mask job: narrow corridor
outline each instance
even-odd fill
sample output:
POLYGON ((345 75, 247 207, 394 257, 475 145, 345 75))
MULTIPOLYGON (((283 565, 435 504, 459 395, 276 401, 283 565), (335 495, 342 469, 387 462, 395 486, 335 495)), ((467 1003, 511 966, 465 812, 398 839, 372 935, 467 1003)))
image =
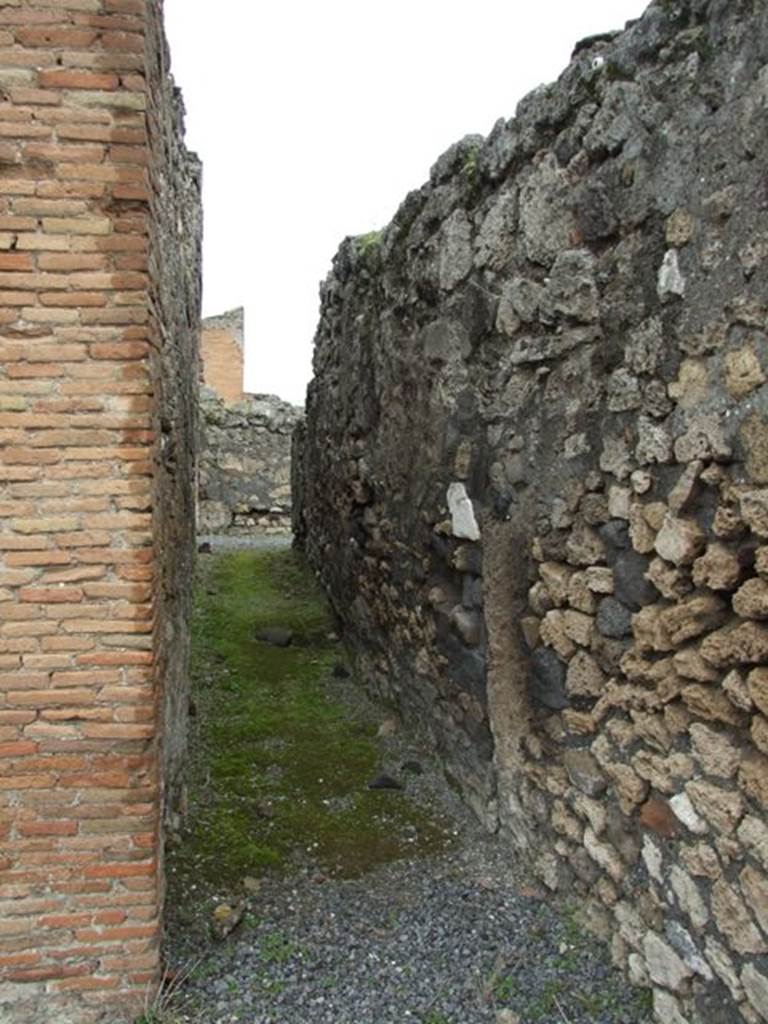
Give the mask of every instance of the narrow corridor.
POLYGON ((168 843, 167 986, 146 1024, 461 1024, 588 1024, 639 1024, 646 1020, 642 993, 628 990, 611 968, 607 950, 586 934, 573 907, 555 903, 465 811, 427 751, 388 713, 370 704, 349 672, 326 607, 301 559, 285 547, 257 550, 216 550, 199 558, 194 634, 192 727, 186 824, 168 843))

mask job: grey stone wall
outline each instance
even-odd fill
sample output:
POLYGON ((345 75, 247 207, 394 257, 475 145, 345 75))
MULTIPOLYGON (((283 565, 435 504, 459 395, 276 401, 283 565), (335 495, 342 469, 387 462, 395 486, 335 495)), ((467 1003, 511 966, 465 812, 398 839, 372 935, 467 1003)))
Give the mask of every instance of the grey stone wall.
POLYGON ((156 561, 154 595, 155 673, 161 687, 165 817, 177 813, 182 791, 182 769, 186 747, 188 704, 189 625, 195 545, 195 501, 197 398, 199 367, 202 214, 200 162, 184 146, 183 101, 169 74, 169 56, 162 24, 162 3, 154 0, 148 4, 147 38, 148 126, 151 151, 150 281, 157 345, 153 352, 155 459, 153 526, 156 561))
POLYGON ((750 0, 660 0, 625 31, 582 42, 557 83, 534 91, 486 137, 467 137, 444 154, 383 232, 344 241, 324 286, 305 428, 297 436, 295 530, 343 622, 344 636, 371 688, 430 734, 446 765, 484 821, 531 855, 548 886, 582 892, 593 927, 611 937, 614 957, 635 983, 652 988, 656 1019, 694 1024, 768 1020, 768 626, 768 346, 765 335, 768 300, 768 8, 750 0))
POLYGON ((203 389, 200 400, 200 447, 198 529, 201 534, 238 533, 254 530, 285 531, 291 528, 291 436, 303 410, 273 396, 248 394, 243 401, 231 405, 214 396, 209 389, 203 389))

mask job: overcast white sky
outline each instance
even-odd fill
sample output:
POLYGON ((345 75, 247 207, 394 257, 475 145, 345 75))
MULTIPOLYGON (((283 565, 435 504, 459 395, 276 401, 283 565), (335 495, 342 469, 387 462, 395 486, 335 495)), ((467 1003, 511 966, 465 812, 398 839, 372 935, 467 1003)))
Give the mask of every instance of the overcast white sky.
POLYGON ((342 238, 384 227, 407 192, 426 181, 431 164, 450 144, 469 132, 487 134, 498 117, 511 118, 519 99, 537 85, 556 78, 567 63, 574 43, 588 35, 617 28, 643 12, 648 0, 286 0, 164 0, 174 75, 186 98, 188 143, 204 162, 204 315, 213 315, 242 304, 246 310, 246 389, 303 403, 318 312, 318 287, 342 238))

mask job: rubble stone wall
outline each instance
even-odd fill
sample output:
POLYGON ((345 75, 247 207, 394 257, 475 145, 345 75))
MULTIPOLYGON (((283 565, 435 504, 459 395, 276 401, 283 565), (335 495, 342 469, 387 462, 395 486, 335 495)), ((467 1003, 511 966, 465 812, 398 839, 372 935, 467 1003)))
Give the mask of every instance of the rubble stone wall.
POLYGON ((467 137, 437 160, 427 184, 409 195, 386 230, 343 243, 325 285, 305 425, 297 436, 295 529, 330 596, 359 665, 372 688, 430 734, 449 771, 490 828, 501 827, 513 847, 529 851, 548 886, 582 892, 592 926, 611 938, 614 957, 635 983, 650 987, 658 1021, 697 1024, 768 1020, 768 348, 768 8, 751 0, 657 0, 628 30, 582 42, 557 83, 532 92, 487 138, 467 137))
POLYGON ((281 532, 291 529, 291 435, 303 411, 271 395, 248 395, 235 404, 229 404, 203 390, 200 402, 200 443, 198 529, 203 534, 238 533, 256 530, 281 532))
POLYGON ((141 1012, 158 979, 162 878, 161 831, 165 761, 172 786, 183 740, 186 631, 192 524, 193 395, 197 380, 182 384, 178 371, 196 370, 199 315, 199 171, 180 143, 180 104, 169 80, 159 0, 0 0, 0 665, 0 1019, 6 1024, 121 1024, 141 1012))

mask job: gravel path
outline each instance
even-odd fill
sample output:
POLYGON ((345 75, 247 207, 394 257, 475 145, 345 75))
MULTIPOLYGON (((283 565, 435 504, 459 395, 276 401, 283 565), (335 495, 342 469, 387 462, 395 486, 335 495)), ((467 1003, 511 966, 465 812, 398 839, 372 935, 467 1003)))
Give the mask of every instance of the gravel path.
MULTIPOLYGON (((402 780, 408 797, 443 822, 452 840, 444 853, 393 862, 354 880, 328 876, 308 848, 297 860, 293 875, 243 879, 237 893, 217 892, 196 878, 183 893, 175 889, 168 908, 166 949, 172 993, 166 1007, 151 1020, 160 1024, 553 1024, 650 1024, 647 992, 630 989, 611 966, 608 950, 580 926, 577 906, 555 897, 532 881, 526 865, 516 857, 509 840, 488 836, 454 793, 423 743, 386 719, 379 738, 381 771, 402 780), (212 923, 223 904, 230 904, 241 921, 225 939, 214 939, 212 923), (416 761, 416 772, 402 770, 416 761)), ((382 723, 383 715, 349 679, 329 680, 328 697, 348 708, 350 719, 382 723)), ((209 538, 214 551, 239 547, 285 547, 291 537, 209 538)), ((381 790, 381 801, 403 800, 399 790, 381 790)))
MULTIPOLYGON (((448 853, 389 864, 359 879, 328 878, 309 862, 294 877, 251 880, 241 923, 224 942, 175 932, 170 912, 169 962, 185 979, 178 990, 169 1024, 521 1024, 650 1024, 646 993, 630 989, 611 966, 607 949, 579 925, 577 906, 552 896, 531 880, 525 866, 516 862, 508 842, 486 835, 454 797, 433 764, 424 761, 424 774, 407 783, 412 796, 453 819, 454 845, 448 853)), ((388 739, 385 766, 403 757, 403 739, 388 739)), ((401 798, 394 791, 382 793, 382 800, 401 798)), ((208 899, 204 912, 210 917, 212 903, 208 899)))
POLYGON ((417 1024, 565 1024, 638 1024, 649 1020, 636 993, 628 990, 612 970, 605 949, 582 933, 570 912, 513 878, 497 845, 473 839, 453 856, 392 865, 358 881, 319 881, 308 878, 264 886, 241 930, 202 959, 183 991, 179 1020, 204 1024, 417 1024))

